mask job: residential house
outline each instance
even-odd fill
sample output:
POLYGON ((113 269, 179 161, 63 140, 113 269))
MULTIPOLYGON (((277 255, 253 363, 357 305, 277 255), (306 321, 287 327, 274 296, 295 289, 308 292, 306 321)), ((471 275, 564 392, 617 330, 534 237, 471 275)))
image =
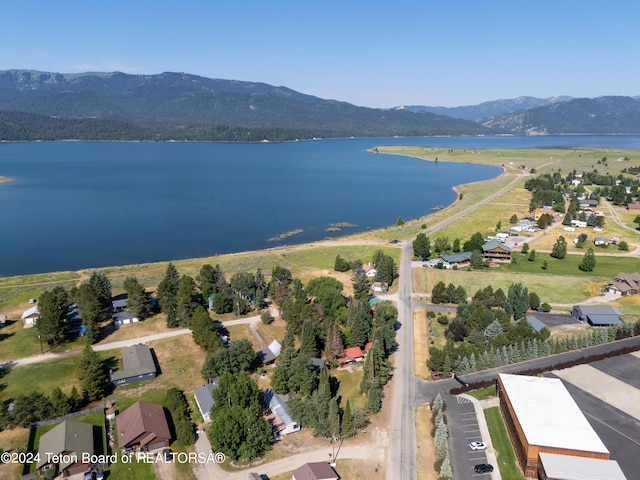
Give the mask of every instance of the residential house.
POLYGON ((36 323, 38 319, 40 314, 38 306, 36 305, 23 312, 22 319, 24 323, 24 327, 27 328, 33 327, 36 323))
POLYGON ((388 290, 388 284, 385 282, 373 282, 372 287, 372 291, 378 293, 383 292, 387 292, 388 290))
POLYGON ((274 362, 280 354, 281 348, 281 344, 275 339, 271 344, 258 352, 258 356, 263 365, 268 365, 274 362))
POLYGON ((445 268, 462 268, 466 267, 470 265, 470 260, 473 252, 464 252, 460 253, 451 254, 441 253, 440 258, 443 264, 449 266, 445 268))
POLYGON ((151 451, 169 446, 171 439, 171 435, 164 410, 161 405, 139 401, 127 409, 116 417, 116 426, 118 442, 119 447, 126 451, 151 451))
POLYGON ((616 277, 608 283, 608 290, 622 295, 630 295, 640 293, 640 273, 636 272, 632 274, 628 274, 621 271, 616 277))
POLYGON ((325 462, 314 462, 312 463, 307 463, 296 469, 292 473, 292 480, 338 480, 340 478, 331 465, 325 462))
POLYGON ((362 266, 362 269, 365 273, 366 277, 371 278, 375 277, 377 272, 377 270, 369 264, 362 266))
POLYGON ((602 306, 574 305, 572 311, 572 316, 580 321, 585 321, 592 326, 607 326, 618 325, 622 323, 619 317, 624 315, 623 313, 610 306, 602 306))
POLYGON ((341 358, 337 359, 338 366, 342 366, 351 363, 357 362, 361 362, 366 354, 370 350, 372 346, 372 342, 368 342, 364 347, 364 351, 358 346, 352 347, 345 349, 341 358))
POLYGON ((93 425, 85 423, 66 420, 41 436, 38 449, 39 459, 36 466, 42 476, 46 470, 52 469, 56 470, 56 475, 60 475, 64 478, 89 471, 91 464, 83 462, 83 454, 94 455, 94 444, 93 425))
POLYGON ((345 349, 341 358, 337 359, 338 366, 342 366, 350 363, 359 362, 364 359, 364 354, 361 348, 357 346, 345 349))
POLYGON ((571 226, 578 228, 586 228, 587 226, 587 222, 585 221, 575 220, 571 220, 571 226))
POLYGON ((289 413, 285 398, 277 395, 271 390, 266 390, 264 393, 264 398, 274 416, 270 423, 272 427, 273 432, 276 437, 287 435, 299 431, 301 427, 295 420, 293 420, 289 413))
POLYGON ((482 246, 483 254, 483 260, 487 261, 500 262, 510 262, 511 260, 512 251, 511 248, 495 239, 491 239, 482 246))
POLYGON ((605 246, 609 244, 609 240, 607 238, 603 237, 594 237, 593 241, 594 245, 599 246, 605 246))
POLYGON ((218 387, 219 377, 215 377, 212 382, 204 385, 198 388, 194 391, 194 398, 205 423, 211 422, 210 411, 214 403, 213 396, 213 391, 218 387))
POLYGON ((126 309, 128 303, 128 299, 126 295, 120 295, 112 300, 113 315, 112 316, 115 327, 116 326, 138 322, 139 320, 135 315, 126 309))
POLYGON ((627 205, 628 210, 640 210, 640 202, 636 201, 635 202, 629 203, 627 205))
POLYGON ((125 347, 121 350, 123 369, 115 371, 110 371, 110 380, 115 386, 139 382, 155 378, 157 374, 157 368, 150 348, 143 344, 139 344, 128 347, 125 347))

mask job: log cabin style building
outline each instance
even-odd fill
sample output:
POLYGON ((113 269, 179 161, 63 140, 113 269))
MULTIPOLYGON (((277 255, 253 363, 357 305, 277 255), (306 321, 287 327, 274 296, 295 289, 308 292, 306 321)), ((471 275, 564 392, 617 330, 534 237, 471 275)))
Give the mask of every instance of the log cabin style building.
POLYGON ((483 260, 490 262, 511 262, 512 256, 512 251, 510 247, 499 241, 495 239, 491 239, 485 243, 482 247, 483 260))

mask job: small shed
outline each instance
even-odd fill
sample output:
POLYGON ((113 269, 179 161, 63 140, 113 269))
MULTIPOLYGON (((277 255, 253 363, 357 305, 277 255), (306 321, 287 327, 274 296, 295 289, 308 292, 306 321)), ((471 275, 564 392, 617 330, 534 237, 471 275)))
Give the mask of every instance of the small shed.
POLYGON ((285 398, 277 395, 271 390, 266 390, 264 393, 264 398, 275 418, 272 424, 272 428, 276 436, 286 435, 297 432, 301 429, 300 425, 293 419, 289 413, 285 398))
POLYGON ((23 312, 22 317, 21 317, 24 323, 24 327, 27 328, 33 327, 36 323, 38 319, 40 314, 39 309, 37 305, 36 305, 23 312))

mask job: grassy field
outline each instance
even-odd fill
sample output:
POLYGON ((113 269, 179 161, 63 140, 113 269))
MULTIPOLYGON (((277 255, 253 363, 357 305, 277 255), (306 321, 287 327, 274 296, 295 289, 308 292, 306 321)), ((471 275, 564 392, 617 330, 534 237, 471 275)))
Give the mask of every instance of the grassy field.
MULTIPOLYGON (((456 286, 460 285, 464 287, 468 296, 473 296, 476 291, 489 285, 495 290, 501 287, 506 294, 510 285, 516 280, 524 284, 530 292, 536 292, 543 302, 564 304, 579 302, 590 296, 589 285, 594 282, 594 278, 586 275, 580 276, 553 274, 517 272, 520 275, 514 276, 514 272, 509 272, 511 265, 501 264, 499 268, 476 271, 424 269, 424 273, 427 277, 427 285, 434 285, 441 280, 446 284, 452 283, 456 286)), ((602 278, 598 283, 606 284, 606 279, 602 278)))
POLYGON ((496 453, 498 466, 503 480, 524 480, 524 476, 522 475, 518 464, 517 464, 514 451, 498 406, 484 410, 485 415, 490 433, 492 444, 496 453))

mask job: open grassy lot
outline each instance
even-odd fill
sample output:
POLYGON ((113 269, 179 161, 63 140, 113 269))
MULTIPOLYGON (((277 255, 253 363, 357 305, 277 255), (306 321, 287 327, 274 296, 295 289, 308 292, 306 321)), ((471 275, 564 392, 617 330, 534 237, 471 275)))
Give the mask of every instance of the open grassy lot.
MULTIPOLYGON (((579 302, 590 296, 589 285, 594 282, 593 278, 586 275, 570 275, 518 272, 514 269, 510 272, 511 265, 503 264, 499 268, 476 271, 424 269, 424 273, 427 277, 427 285, 434 285, 441 280, 446 284, 451 283, 463 286, 467 292, 468 296, 473 296, 476 291, 489 285, 495 289, 502 288, 505 294, 513 281, 521 282, 531 292, 536 292, 543 302, 563 304, 579 302), (519 273, 516 277, 513 273, 519 273)), ((604 277, 601 282, 606 283, 604 277)), ((519 267, 519 264, 512 267, 519 267)))
POLYGON ((496 453, 498 466, 503 480, 524 480, 524 476, 520 473, 519 465, 517 464, 514 451, 498 406, 484 410, 490 434, 493 447, 496 453))
POLYGON ((640 271, 640 258, 636 257, 619 257, 600 255, 598 254, 607 251, 598 247, 594 247, 594 252, 596 256, 596 266, 592 272, 583 272, 579 268, 587 249, 576 255, 568 255, 562 260, 550 257, 550 254, 536 254, 536 258, 534 262, 529 262, 526 257, 520 254, 516 254, 517 264, 501 264, 499 270, 516 273, 532 273, 550 275, 572 276, 597 279, 598 278, 611 279, 621 271, 632 272, 640 271), (545 260, 548 262, 548 268, 543 271, 541 266, 545 260))
POLYGON ((80 372, 80 364, 81 356, 76 355, 52 361, 10 368, 8 372, 0 379, 0 388, 3 400, 16 398, 21 393, 27 394, 36 391, 49 393, 54 388, 58 386, 68 395, 74 385, 80 390, 80 383, 78 379, 80 372))
POLYGON ((366 401, 366 395, 360 393, 360 384, 363 374, 361 368, 352 372, 346 370, 335 370, 331 372, 331 375, 335 377, 339 382, 339 386, 336 398, 340 399, 340 404, 343 408, 346 403, 349 399, 352 410, 355 407, 364 408, 366 401))
MULTIPOLYGON (((27 444, 29 434, 29 430, 26 428, 16 428, 9 430, 4 430, 0 432, 0 445, 5 451, 14 452, 25 448, 27 444)), ((13 480, 19 478, 21 473, 22 465, 17 463, 8 463, 6 464, 0 463, 0 480, 13 480)))

